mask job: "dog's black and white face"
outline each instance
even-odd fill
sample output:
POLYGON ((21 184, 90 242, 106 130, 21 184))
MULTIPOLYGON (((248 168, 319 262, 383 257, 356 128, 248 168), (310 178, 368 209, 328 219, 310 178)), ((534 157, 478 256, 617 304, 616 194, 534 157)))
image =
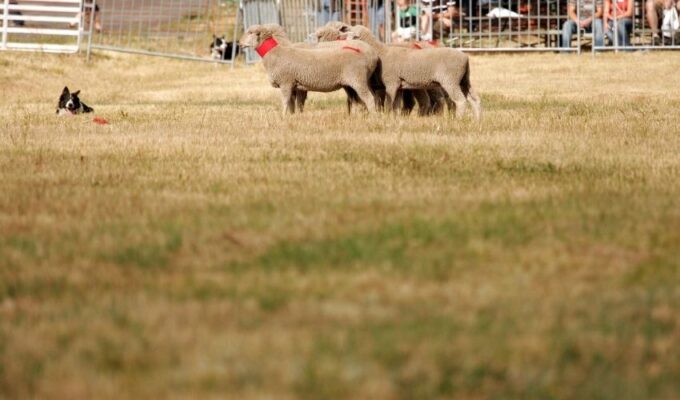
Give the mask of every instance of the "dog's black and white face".
MULTIPOLYGON (((234 43, 232 42, 227 42, 225 36, 217 37, 213 34, 213 40, 210 45, 211 58, 215 60, 229 60, 232 58, 232 54, 234 43)), ((236 55, 239 51, 238 45, 236 48, 236 55)))
POLYGON ((67 114, 71 114, 88 113, 94 110, 85 104, 81 102, 78 96, 81 90, 76 91, 72 93, 69 91, 68 87, 64 87, 64 88, 60 97, 57 109, 57 114, 62 115, 67 114))
POLYGON ((213 35, 213 40, 210 46, 211 54, 211 58, 217 60, 224 59, 227 48, 227 44, 225 36, 217 37, 213 35))

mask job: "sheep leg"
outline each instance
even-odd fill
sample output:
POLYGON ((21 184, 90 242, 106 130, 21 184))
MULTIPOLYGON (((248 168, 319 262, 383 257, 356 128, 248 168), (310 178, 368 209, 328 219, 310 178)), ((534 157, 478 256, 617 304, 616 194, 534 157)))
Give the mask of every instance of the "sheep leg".
POLYGON ((430 109, 431 105, 430 98, 426 90, 413 90, 413 94, 418 104, 419 108, 418 115, 423 116, 429 114, 430 109))
POLYGON ((369 84, 374 93, 376 108, 380 112, 384 111, 385 95, 385 88, 380 77, 379 69, 376 69, 369 80, 369 84))
POLYGON ((456 109, 456 108, 455 104, 447 94, 445 97, 445 101, 447 105, 448 113, 451 114, 455 113, 456 109))
POLYGON ((476 120, 480 120, 481 118, 482 109, 481 98, 475 90, 470 86, 467 97, 468 102, 471 104, 474 116, 476 120))
POLYGON ((351 115, 352 103, 352 97, 351 88, 345 87, 343 88, 346 93, 347 98, 346 99, 346 103, 347 111, 348 115, 351 115))
POLYGON ((291 87, 281 86, 281 95, 283 111, 283 115, 289 114, 293 114, 295 106, 295 95, 294 97, 295 90, 291 87))
POLYGON ((466 107, 466 102, 467 100, 460 86, 448 83, 449 84, 442 84, 442 86, 448 95, 455 105, 456 115, 457 118, 461 118, 464 114, 466 107))
POLYGON ((431 101, 430 115, 436 115, 440 114, 443 112, 446 95, 440 87, 435 89, 429 90, 427 91, 431 101))
POLYGON ((348 114, 350 114, 354 104, 362 103, 356 92, 353 88, 349 86, 346 86, 342 88, 345 90, 347 97, 347 108, 348 114))
POLYGON ((398 90, 395 96, 392 106, 392 111, 396 113, 398 110, 403 104, 403 90, 398 90))
POLYGON ((370 113, 375 112, 375 99, 373 93, 367 85, 363 85, 359 86, 352 87, 361 101, 366 107, 370 113))
POLYGON ((386 86, 386 90, 385 107, 388 111, 394 112, 398 103, 397 95, 399 91, 399 87, 395 85, 396 86, 386 86))
POLYGON ((298 112, 302 113, 303 111, 307 96, 307 91, 296 89, 295 92, 296 107, 298 111, 298 112))
POLYGON ((379 88, 381 89, 377 89, 374 91, 374 95, 376 100, 376 109, 381 112, 385 110, 384 109, 386 93, 384 88, 379 88))
POLYGON ((415 106, 416 102, 416 98, 415 93, 418 91, 406 90, 401 90, 401 111, 402 115, 410 115, 410 114, 415 106))

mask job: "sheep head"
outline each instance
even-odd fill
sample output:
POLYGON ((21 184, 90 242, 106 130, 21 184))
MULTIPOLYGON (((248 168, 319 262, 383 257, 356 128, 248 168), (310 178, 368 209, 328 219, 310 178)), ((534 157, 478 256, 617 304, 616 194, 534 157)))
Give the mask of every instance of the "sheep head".
POLYGON ((335 29, 339 31, 348 31, 351 27, 351 26, 343 22, 339 21, 329 21, 325 26, 325 27, 335 29))
POLYGON ((339 40, 347 40, 355 38, 350 30, 351 26, 339 21, 330 21, 324 26, 316 30, 315 35, 318 42, 323 42, 339 40))
POLYGON ((341 32, 338 29, 326 26, 320 28, 316 30, 315 35, 318 42, 326 42, 340 40, 347 40, 347 33, 341 32))
POLYGON ((257 48, 266 40, 273 37, 279 42, 287 41, 285 33, 281 26, 274 24, 265 24, 261 25, 253 25, 249 27, 239 41, 239 45, 243 48, 257 48))
POLYGON ((369 28, 366 27, 361 25, 351 26, 350 30, 354 35, 354 37, 364 41, 376 40, 369 28))

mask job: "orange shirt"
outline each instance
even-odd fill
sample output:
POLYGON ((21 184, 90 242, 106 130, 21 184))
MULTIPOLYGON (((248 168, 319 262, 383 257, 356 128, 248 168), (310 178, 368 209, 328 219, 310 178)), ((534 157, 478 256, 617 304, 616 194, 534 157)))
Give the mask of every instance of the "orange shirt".
POLYGON ((615 14, 614 11, 614 7, 616 7, 616 15, 621 15, 626 13, 628 5, 628 0, 615 0, 613 6, 611 0, 608 0, 610 6, 609 9, 609 13, 608 17, 613 18, 615 14))

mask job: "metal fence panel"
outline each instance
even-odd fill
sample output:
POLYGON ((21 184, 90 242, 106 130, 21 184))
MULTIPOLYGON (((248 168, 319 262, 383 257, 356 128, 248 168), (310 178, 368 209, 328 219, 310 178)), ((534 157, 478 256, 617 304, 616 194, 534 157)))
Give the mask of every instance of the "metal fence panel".
MULTIPOLYGON (((438 44, 472 52, 547 51, 580 52, 584 49, 598 51, 642 49, 679 49, 678 30, 662 30, 659 35, 668 39, 653 43, 648 12, 645 2, 654 0, 628 0, 635 2, 635 12, 628 46, 618 42, 616 35, 600 44, 594 40, 593 34, 582 29, 575 29, 572 35, 564 36, 572 41, 570 46, 562 46, 564 23, 570 19, 568 12, 568 0, 408 0, 416 9, 415 26, 405 27, 399 16, 400 10, 396 0, 120 0, 98 0, 102 10, 102 32, 93 39, 93 48, 105 49, 206 61, 211 61, 209 47, 213 35, 225 35, 228 41, 236 42, 243 30, 254 24, 280 23, 284 28, 292 41, 303 41, 320 26, 331 20, 338 20, 351 24, 361 24, 369 26, 377 37, 386 42, 406 40, 436 40, 438 44)), ((580 20, 584 0, 573 0, 577 3, 576 11, 580 20)), ((260 59, 248 49, 245 60, 252 62, 260 59)))
POLYGON ((79 50, 83 34, 81 10, 83 6, 83 0, 26 0, 19 2, 15 0, 0 0, 0 4, 2 12, 2 28, 0 50, 33 51, 56 53, 74 53, 79 50))
POLYGON ((680 2, 671 0, 671 6, 675 9, 674 14, 676 26, 662 26, 663 18, 666 12, 671 10, 663 10, 660 2, 652 0, 633 0, 634 12, 632 18, 617 18, 619 7, 611 7, 614 19, 611 24, 611 32, 608 36, 608 43, 604 46, 596 46, 595 51, 674 50, 680 49, 680 28, 677 16, 680 12, 680 2), (621 29, 621 35, 612 34, 619 31, 621 29), (653 8, 652 13, 649 12, 648 7, 653 8), (656 27, 651 26, 656 22, 656 27), (656 35, 658 39, 654 40, 656 35))
MULTIPOLYGON (((660 30, 661 41, 653 42, 645 1, 654 2, 654 0, 631 0, 634 4, 634 14, 630 20, 627 38, 619 44, 619 35, 604 35, 604 44, 596 43, 592 30, 575 29, 572 35, 565 35, 565 39, 571 38, 572 46, 563 40, 563 34, 566 22, 570 20, 567 0, 422 0, 416 3, 419 17, 412 37, 417 40, 436 40, 445 45, 468 51, 547 51, 580 52, 584 44, 592 51, 630 50, 677 49, 680 42, 680 36, 678 27, 660 30), (437 13, 437 8, 443 12, 437 13), (453 14, 444 17, 448 13, 453 14)), ((585 8, 583 0, 574 0, 576 19, 580 20, 586 17, 581 15, 585 8)), ((399 28, 398 7, 393 10, 397 31, 399 28)), ((614 19, 610 30, 615 31, 619 28, 619 20, 614 19)), ((680 3, 673 0, 674 4, 680 7, 680 3)), ((613 7, 615 19, 617 7, 613 7)))
POLYGON ((92 49, 99 49, 201 61, 230 63, 232 60, 216 60, 211 58, 210 45, 214 36, 224 36, 227 41, 234 42, 232 29, 236 21, 237 5, 230 1, 218 0, 98 0, 101 11, 101 32, 95 35, 92 45, 92 49))

